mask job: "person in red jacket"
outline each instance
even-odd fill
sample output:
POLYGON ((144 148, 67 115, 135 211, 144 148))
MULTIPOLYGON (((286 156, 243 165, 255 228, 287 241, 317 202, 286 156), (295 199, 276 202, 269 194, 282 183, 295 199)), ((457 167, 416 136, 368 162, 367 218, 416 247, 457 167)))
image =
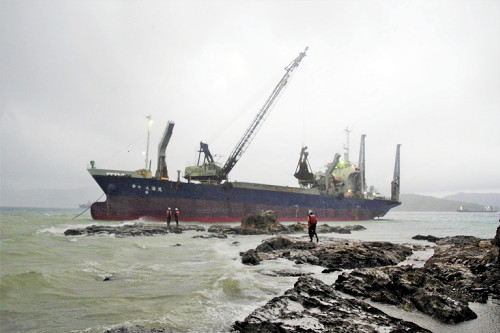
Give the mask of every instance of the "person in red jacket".
POLYGON ((177 207, 176 209, 175 207, 175 211, 174 215, 176 223, 176 226, 180 225, 179 224, 179 218, 180 212, 177 207))
POLYGON ((319 241, 316 231, 317 220, 315 215, 314 214, 311 210, 309 210, 309 214, 307 218, 308 226, 310 241, 311 242, 312 242, 314 237, 315 235, 318 243, 319 241))
POLYGON ((168 207, 168 209, 166 213, 167 222, 167 226, 170 227, 171 218, 172 216, 172 212, 170 207, 168 207))

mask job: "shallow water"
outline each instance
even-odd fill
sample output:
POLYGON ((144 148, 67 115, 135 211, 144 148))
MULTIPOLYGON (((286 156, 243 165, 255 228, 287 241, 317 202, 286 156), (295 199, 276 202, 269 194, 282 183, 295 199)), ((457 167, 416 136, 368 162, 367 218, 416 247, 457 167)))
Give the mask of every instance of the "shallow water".
MULTIPOLYGON (((315 276, 331 284, 337 275, 321 273, 322 268, 308 265, 298 265, 286 260, 267 262, 257 266, 244 266, 238 253, 256 247, 266 236, 230 236, 226 239, 211 238, 207 239, 191 238, 202 233, 196 231, 152 237, 117 238, 107 236, 85 237, 67 237, 62 234, 68 228, 84 227, 93 224, 118 225, 124 222, 93 222, 87 213, 72 221, 78 210, 1 209, 1 237, 0 331, 5 332, 102 332, 108 328, 127 325, 142 325, 150 327, 161 327, 178 332, 219 332, 229 330, 234 320, 243 320, 251 311, 292 287, 297 278, 272 276, 274 270, 291 268, 314 272, 315 276)), ((424 241, 415 241, 410 238, 416 234, 440 236, 470 235, 482 238, 492 238, 498 225, 498 215, 489 213, 423 213, 391 212, 384 219, 373 221, 349 222, 328 222, 337 225, 362 224, 368 229, 347 235, 331 234, 324 236, 340 238, 428 244, 424 241)), ((498 300, 487 304, 470 304, 480 319, 453 326, 441 324, 420 313, 405 313, 396 308, 373 303, 391 315, 414 321, 420 325, 436 332, 497 332, 499 327, 500 308, 498 300)), ((422 262, 428 253, 416 254, 418 262, 422 262)))

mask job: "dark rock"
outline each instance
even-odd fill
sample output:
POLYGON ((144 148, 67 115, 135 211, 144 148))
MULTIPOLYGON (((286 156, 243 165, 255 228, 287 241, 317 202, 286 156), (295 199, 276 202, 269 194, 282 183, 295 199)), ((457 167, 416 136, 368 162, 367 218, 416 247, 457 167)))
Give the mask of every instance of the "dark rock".
POLYGON ((83 235, 84 233, 84 231, 80 229, 69 229, 65 231, 64 234, 66 236, 83 235))
POLYGON ((113 234, 117 237, 150 236, 161 235, 165 235, 169 233, 176 233, 178 234, 188 230, 205 231, 205 228, 201 226, 191 225, 182 225, 174 227, 169 227, 165 224, 151 224, 137 223, 128 225, 116 226, 94 225, 79 229, 68 229, 63 233, 67 236, 84 235, 88 236, 95 235, 109 235, 113 234))
MULTIPOLYGON (((222 225, 214 225, 209 228, 208 231, 214 233, 236 234, 243 235, 249 235, 268 234, 272 235, 277 234, 289 234, 300 233, 307 234, 307 224, 298 222, 287 227, 279 222, 278 221, 273 211, 263 211, 257 215, 248 215, 243 218, 240 226, 233 227, 222 225)), ((367 228, 359 225, 339 227, 341 226, 330 226, 327 224, 317 225, 317 233, 337 233, 348 234, 355 230, 363 230, 367 228)))
POLYGON ((248 265, 257 265, 259 264, 261 260, 257 252, 257 251, 251 249, 251 250, 239 254, 242 256, 242 263, 248 265))
POLYGON ((207 235, 198 235, 191 237, 194 238, 200 238, 204 239, 215 238, 223 239, 227 238, 227 235, 225 234, 212 234, 214 233, 207 235))
POLYGON ((421 235, 417 235, 413 237, 412 238, 412 239, 419 240, 427 240, 427 241, 436 243, 439 240, 443 238, 433 236, 431 235, 425 236, 421 235))
POLYGON ((169 332, 164 329, 160 328, 147 328, 143 326, 137 325, 133 327, 123 327, 110 329, 105 331, 104 333, 162 333, 169 332))
POLYGON ((363 267, 373 267, 389 265, 394 265, 402 261, 413 252, 409 247, 393 244, 386 242, 345 242, 326 239, 320 244, 291 238, 284 236, 276 236, 265 240, 254 250, 258 253, 261 260, 268 260, 280 258, 285 258, 299 264, 306 263, 323 266, 332 269, 351 269, 363 267))
POLYGON ((220 233, 231 234, 235 234, 234 228, 230 226, 218 225, 213 225, 208 228, 208 232, 213 233, 220 233))
MULTIPOLYGON (((346 226, 331 226, 327 224, 322 224, 317 226, 316 232, 319 234, 332 233, 349 234, 353 231, 365 230, 366 228, 360 225, 346 226)), ((307 223, 302 223, 298 222, 288 227, 288 233, 307 233, 307 223)))
POLYGON ((261 211, 260 215, 247 215, 242 221, 240 227, 241 231, 247 230, 250 231, 255 231, 267 233, 275 233, 287 230, 287 228, 280 223, 278 221, 273 211, 261 211))
POLYGON ((313 273, 294 270, 288 270, 282 269, 284 270, 273 270, 269 272, 268 271, 264 272, 262 272, 263 275, 272 276, 290 277, 294 277, 307 276, 314 274, 313 273))
MULTIPOLYGON (((498 250, 500 247, 500 225, 498 228, 497 226, 496 234, 492 241, 492 243, 497 249, 498 253, 499 251, 498 250)), ((500 266, 500 252, 499 254, 497 257, 497 264, 499 264, 500 266)))
POLYGON ((359 300, 345 298, 338 295, 333 288, 312 277, 300 277, 292 289, 286 291, 284 295, 274 298, 265 305, 252 313, 243 321, 238 321, 233 325, 233 329, 242 333, 247 332, 382 332, 430 332, 415 324, 391 317, 379 310, 359 300))
POLYGON ((387 303, 401 307, 407 311, 417 309, 445 323, 457 323, 477 318, 476 314, 468 307, 467 301, 458 297, 453 291, 451 287, 435 278, 424 268, 413 268, 409 266, 392 266, 386 267, 357 270, 340 275, 335 284, 335 288, 351 295, 367 297, 374 301, 387 303))
POLYGON ((437 242, 438 246, 434 250, 434 255, 426 262, 424 266, 430 274, 437 279, 452 286, 457 296, 473 302, 486 302, 489 296, 496 298, 500 298, 500 266, 498 262, 498 248, 493 245, 493 241, 480 239, 475 237, 467 236, 446 237, 437 242))

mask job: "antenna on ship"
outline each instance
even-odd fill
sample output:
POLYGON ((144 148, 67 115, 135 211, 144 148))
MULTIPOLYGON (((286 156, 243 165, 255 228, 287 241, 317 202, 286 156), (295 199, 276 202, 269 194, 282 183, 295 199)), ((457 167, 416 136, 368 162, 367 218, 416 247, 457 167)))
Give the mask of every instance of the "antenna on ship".
POLYGON ((347 126, 345 130, 346 134, 346 143, 344 146, 345 153, 344 154, 344 162, 345 164, 350 163, 349 160, 349 134, 351 131, 347 126))
POLYGON ((153 122, 151 115, 146 116, 146 117, 148 120, 148 128, 147 141, 147 145, 145 161, 145 170, 148 170, 149 151, 150 135, 151 126, 153 122))
POLYGON ((365 194, 367 188, 366 184, 365 169, 366 165, 365 160, 365 142, 366 134, 362 134, 361 136, 360 151, 358 165, 359 170, 360 174, 360 188, 363 195, 365 194))

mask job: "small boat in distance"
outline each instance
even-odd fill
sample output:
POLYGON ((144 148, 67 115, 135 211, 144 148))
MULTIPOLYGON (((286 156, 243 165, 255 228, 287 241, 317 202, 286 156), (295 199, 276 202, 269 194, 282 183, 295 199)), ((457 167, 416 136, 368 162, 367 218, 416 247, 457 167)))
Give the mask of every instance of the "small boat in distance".
POLYGON ((494 213, 498 211, 491 206, 485 206, 484 209, 479 210, 475 209, 468 209, 462 206, 461 205, 457 212, 483 212, 494 213))
POLYGON ((87 209, 90 208, 91 204, 92 206, 92 202, 90 201, 85 202, 87 203, 83 202, 79 204, 79 208, 83 209, 87 209))

